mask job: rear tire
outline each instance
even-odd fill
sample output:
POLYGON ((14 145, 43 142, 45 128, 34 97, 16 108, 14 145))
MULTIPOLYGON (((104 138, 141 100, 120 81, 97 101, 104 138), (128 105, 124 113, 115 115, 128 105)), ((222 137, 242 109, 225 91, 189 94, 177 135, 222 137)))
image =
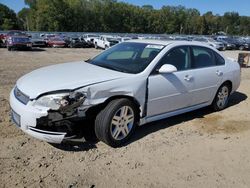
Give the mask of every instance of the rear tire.
POLYGON ((214 99, 213 104, 212 102, 212 107, 214 111, 220 111, 226 108, 228 104, 229 96, 230 98, 231 89, 230 85, 227 83, 226 83, 222 85, 218 90, 214 99))
POLYGON ((129 100, 127 99, 117 99, 112 101, 101 111, 99 113, 96 117, 95 124, 95 132, 98 139, 103 142, 112 147, 116 147, 120 146, 126 142, 130 137, 133 133, 137 124, 138 120, 138 111, 134 104, 129 100))

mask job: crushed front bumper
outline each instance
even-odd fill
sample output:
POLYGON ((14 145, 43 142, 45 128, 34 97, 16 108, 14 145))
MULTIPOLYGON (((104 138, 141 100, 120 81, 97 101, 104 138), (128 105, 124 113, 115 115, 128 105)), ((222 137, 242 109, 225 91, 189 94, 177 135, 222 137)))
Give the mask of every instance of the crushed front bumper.
POLYGON ((26 105, 17 100, 14 94, 14 88, 11 92, 10 96, 11 116, 12 119, 15 124, 23 131, 31 136, 32 136, 38 139, 51 143, 62 143, 63 140, 67 139, 66 136, 67 132, 55 132, 42 130, 37 128, 37 119, 41 118, 42 117, 46 117, 48 114, 48 109, 44 108, 37 108, 33 106, 31 101, 26 104, 26 105))

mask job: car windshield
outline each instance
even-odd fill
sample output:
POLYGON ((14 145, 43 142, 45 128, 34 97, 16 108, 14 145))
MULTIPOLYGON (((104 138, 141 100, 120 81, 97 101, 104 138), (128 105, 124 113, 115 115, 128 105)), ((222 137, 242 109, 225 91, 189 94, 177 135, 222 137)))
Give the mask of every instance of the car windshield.
POLYGON ((22 36, 26 35, 26 33, 21 31, 10 31, 8 34, 8 35, 13 36, 22 36))
POLYGON ((134 74, 142 72, 158 54, 165 46, 163 45, 150 44, 140 43, 135 43, 125 42, 127 43, 122 43, 118 44, 102 53, 94 58, 88 61, 89 63, 109 69, 114 70, 121 72, 131 73, 134 74))
POLYGON ((107 41, 113 41, 117 39, 114 38, 107 38, 107 41))
POLYGON ((29 38, 25 38, 21 37, 20 38, 14 37, 13 40, 15 42, 30 42, 30 39, 29 38))

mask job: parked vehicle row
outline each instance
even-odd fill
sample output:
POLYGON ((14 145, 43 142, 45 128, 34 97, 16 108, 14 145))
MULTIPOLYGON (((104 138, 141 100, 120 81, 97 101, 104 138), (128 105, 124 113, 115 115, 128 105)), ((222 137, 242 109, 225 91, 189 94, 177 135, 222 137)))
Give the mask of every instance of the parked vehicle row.
POLYGON ((218 36, 203 36, 189 35, 191 36, 183 35, 167 35, 133 34, 120 35, 114 34, 107 35, 87 34, 77 34, 57 33, 53 33, 45 34, 43 33, 35 35, 29 35, 22 31, 11 31, 6 34, 0 34, 0 47, 8 47, 8 50, 21 49, 29 49, 33 47, 48 47, 59 48, 63 47, 78 48, 88 48, 93 47, 101 49, 107 49, 119 43, 127 41, 134 39, 138 39, 145 40, 143 39, 158 40, 167 41, 171 40, 178 41, 191 41, 200 42, 208 45, 218 50, 250 50, 250 37, 233 37, 224 35, 218 36))
POLYGON ((249 38, 232 37, 224 36, 219 36, 214 38, 218 41, 224 43, 226 51, 227 50, 250 50, 250 42, 249 38))
POLYGON ((82 37, 71 37, 65 40, 67 46, 71 48, 88 48, 93 47, 93 42, 89 41, 87 41, 82 37))
POLYGON ((194 38, 193 41, 196 41, 208 44, 210 46, 216 48, 216 49, 222 51, 220 50, 225 50, 225 47, 223 43, 221 42, 215 41, 214 39, 210 38, 201 37, 199 38, 194 38))

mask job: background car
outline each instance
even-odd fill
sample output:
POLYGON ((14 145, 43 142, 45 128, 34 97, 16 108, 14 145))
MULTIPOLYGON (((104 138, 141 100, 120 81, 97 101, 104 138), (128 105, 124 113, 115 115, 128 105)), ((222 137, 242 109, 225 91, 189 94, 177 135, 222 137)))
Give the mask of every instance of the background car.
POLYGON ((6 34, 0 34, 0 47, 6 47, 6 34))
POLYGON ((81 37, 72 37, 68 39, 67 42, 66 41, 68 47, 73 48, 88 48, 93 46, 91 42, 87 42, 81 37))
POLYGON ((6 38, 6 44, 7 48, 9 51, 13 50, 22 49, 31 50, 32 48, 32 43, 30 39, 30 36, 25 33, 26 32, 18 31, 11 31, 7 33, 6 38))
POLYGON ((100 37, 98 36, 100 35, 92 34, 86 34, 82 36, 85 41, 91 45, 91 47, 94 47, 94 40, 100 37))
POLYGON ((56 48, 54 47, 56 47, 60 48, 61 46, 61 48, 66 47, 66 43, 63 39, 58 37, 53 37, 55 38, 49 38, 47 42, 47 46, 52 47, 56 48))
POLYGON ((244 38, 244 48, 241 50, 250 50, 250 38, 246 38, 245 40, 244 38))
POLYGON ((43 48, 41 47, 46 47, 47 45, 46 41, 42 38, 31 38, 32 46, 34 47, 38 47, 43 48))
POLYGON ((98 37, 100 38, 94 39, 94 44, 96 49, 99 48, 103 49, 107 49, 115 45, 116 44, 120 43, 119 42, 115 36, 107 35, 101 35, 103 36, 98 37))
POLYGON ((197 37, 193 38, 193 41, 203 42, 204 43, 208 44, 208 45, 213 47, 217 49, 218 50, 224 50, 225 48, 223 43, 221 42, 215 41, 215 40, 211 38, 201 37, 197 37))
POLYGON ((215 40, 224 44, 224 49, 227 50, 232 50, 236 49, 236 46, 233 42, 229 41, 226 40, 222 38, 223 39, 217 39, 215 40))
POLYGON ((244 44, 245 44, 244 40, 241 39, 237 37, 223 36, 221 36, 216 39, 219 41, 225 41, 229 44, 231 44, 227 47, 231 48, 229 47, 232 46, 233 49, 236 50, 243 50, 244 48, 244 44))

